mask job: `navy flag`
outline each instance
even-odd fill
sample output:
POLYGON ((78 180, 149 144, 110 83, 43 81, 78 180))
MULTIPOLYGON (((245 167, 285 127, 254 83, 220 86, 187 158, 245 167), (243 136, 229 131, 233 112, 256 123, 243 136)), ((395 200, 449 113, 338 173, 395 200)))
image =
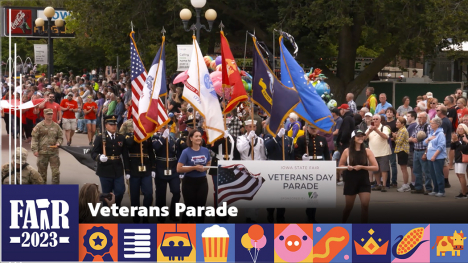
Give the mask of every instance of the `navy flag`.
POLYGON ((284 86, 277 78, 265 62, 265 61, 258 48, 256 39, 253 35, 254 48, 253 55, 253 71, 252 94, 252 98, 253 102, 262 108, 270 117, 270 123, 266 127, 268 132, 274 136, 276 135, 286 119, 299 102, 299 94, 295 89, 284 86))

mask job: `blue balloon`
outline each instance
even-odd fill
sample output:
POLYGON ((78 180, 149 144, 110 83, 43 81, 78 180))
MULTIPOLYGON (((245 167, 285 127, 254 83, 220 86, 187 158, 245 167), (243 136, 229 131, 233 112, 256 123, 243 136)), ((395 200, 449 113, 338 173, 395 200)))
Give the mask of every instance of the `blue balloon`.
POLYGON ((321 81, 317 83, 315 87, 316 91, 320 96, 324 94, 326 91, 329 95, 330 93, 330 89, 329 85, 324 82, 325 81, 321 81))

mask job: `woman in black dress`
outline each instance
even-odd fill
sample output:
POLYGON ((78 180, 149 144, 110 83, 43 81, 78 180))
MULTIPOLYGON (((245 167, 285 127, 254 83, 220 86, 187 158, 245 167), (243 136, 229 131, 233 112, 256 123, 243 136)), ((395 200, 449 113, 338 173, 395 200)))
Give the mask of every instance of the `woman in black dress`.
POLYGON ((342 221, 345 223, 349 216, 353 207, 356 196, 358 194, 361 202, 361 223, 367 223, 368 217, 368 210, 370 198, 371 188, 368 171, 377 171, 379 168, 375 157, 371 150, 366 148, 363 143, 365 134, 362 130, 357 130, 352 133, 350 147, 344 150, 339 163, 340 168, 347 166, 348 169, 343 172, 344 192, 346 203, 343 213, 342 221))

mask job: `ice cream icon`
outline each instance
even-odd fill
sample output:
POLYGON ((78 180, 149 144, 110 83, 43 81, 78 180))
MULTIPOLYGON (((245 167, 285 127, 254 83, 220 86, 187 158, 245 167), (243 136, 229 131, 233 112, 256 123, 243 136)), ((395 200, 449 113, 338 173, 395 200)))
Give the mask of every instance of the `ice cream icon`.
POLYGON ((229 235, 227 229, 218 225, 213 225, 213 226, 206 228, 202 234, 203 246, 204 256, 205 262, 227 262, 228 249, 229 245, 229 235))

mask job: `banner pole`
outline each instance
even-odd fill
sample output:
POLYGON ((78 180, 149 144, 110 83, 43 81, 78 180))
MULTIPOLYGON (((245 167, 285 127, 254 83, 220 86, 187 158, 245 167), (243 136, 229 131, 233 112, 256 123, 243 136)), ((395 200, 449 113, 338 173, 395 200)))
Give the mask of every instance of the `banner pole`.
MULTIPOLYGON (((19 127, 20 133, 19 148, 22 149, 22 141, 23 136, 22 125, 22 110, 20 110, 19 112, 20 118, 19 116, 20 122, 20 129, 19 127)), ((20 101, 21 105, 23 102, 23 98, 22 96, 23 92, 22 79, 22 75, 20 72, 20 101)), ((20 184, 22 184, 22 169, 20 169, 20 184)), ((22 166, 22 150, 20 150, 20 163, 22 166)), ((16 150, 15 148, 15 152, 16 154, 16 150)))
MULTIPOLYGON (((166 139, 166 170, 169 171, 169 138, 170 134, 166 139)), ((167 112, 168 106, 168 96, 166 95, 165 98, 166 110, 167 112)), ((166 129, 169 129, 168 124, 166 124, 166 129)), ((165 93, 168 94, 168 91, 165 93)), ((167 171, 166 173, 168 173, 167 171)))
MULTIPOLYGON (((14 158, 16 164, 16 153, 18 128, 17 125, 17 115, 16 117, 17 111, 16 113, 17 107, 16 88, 17 88, 16 83, 17 62, 17 46, 15 42, 14 47, 14 58, 15 56, 14 63, 14 88, 13 92, 14 98, 14 114, 10 114, 10 120, 11 120, 13 116, 13 123, 15 128, 14 131, 14 158)), ((15 186, 17 183, 17 171, 16 167, 14 172, 15 180, 15 186)))
MULTIPOLYGON (((9 9, 9 70, 8 74, 9 82, 9 90, 7 100, 9 100, 10 104, 8 123, 9 122, 8 128, 9 132, 9 153, 8 158, 11 158, 11 107, 11 101, 12 95, 11 91, 12 83, 12 57, 11 50, 12 52, 11 45, 11 22, 12 24, 11 17, 11 9, 9 9)), ((11 184, 11 180, 12 166, 10 163, 9 168, 9 184, 11 184)))

